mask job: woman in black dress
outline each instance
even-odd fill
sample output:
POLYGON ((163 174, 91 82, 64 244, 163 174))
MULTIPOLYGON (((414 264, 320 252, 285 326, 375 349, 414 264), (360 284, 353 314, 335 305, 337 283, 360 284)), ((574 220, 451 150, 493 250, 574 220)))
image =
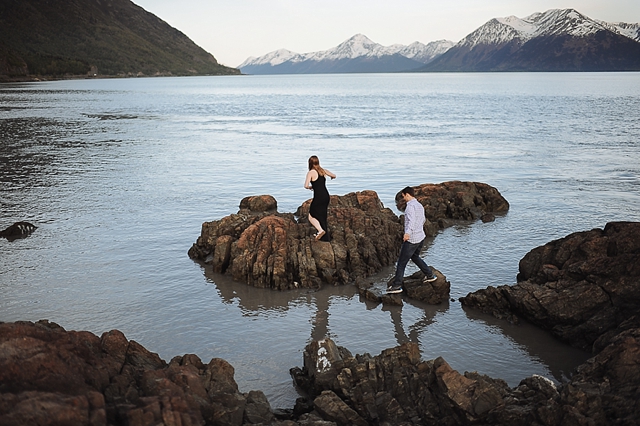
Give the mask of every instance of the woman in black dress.
POLYGON ((308 189, 313 190, 314 194, 312 202, 310 206, 309 215, 309 222, 317 229, 316 240, 329 241, 325 236, 327 229, 327 209, 329 204, 330 198, 326 185, 326 175, 335 180, 336 175, 327 170, 320 167, 318 156, 311 156, 308 161, 309 165, 309 170, 306 176, 304 187, 308 189))

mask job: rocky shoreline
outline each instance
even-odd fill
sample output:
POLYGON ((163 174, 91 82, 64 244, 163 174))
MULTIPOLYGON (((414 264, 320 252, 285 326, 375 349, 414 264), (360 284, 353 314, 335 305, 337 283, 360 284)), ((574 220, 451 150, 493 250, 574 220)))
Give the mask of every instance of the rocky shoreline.
MULTIPOLYGON (((304 349, 302 367, 291 368, 293 382, 303 395, 292 409, 273 411, 262 391, 239 392, 232 365, 217 357, 205 363, 193 353, 175 357, 168 363, 115 329, 99 337, 87 331, 68 331, 50 321, 0 323, 0 425, 13 425, 250 425, 299 426, 368 425, 636 425, 640 420, 640 223, 614 222, 601 229, 575 233, 532 250, 520 261, 517 285, 479 290, 460 299, 465 309, 479 309, 516 324, 522 317, 575 346, 590 349, 594 356, 578 367, 569 382, 559 385, 537 375, 525 378, 513 389, 504 381, 473 372, 458 373, 442 358, 423 361, 416 343, 407 343, 376 354, 352 354, 329 339, 313 341, 304 349)), ((289 288, 296 277, 300 286, 355 283, 364 298, 380 303, 402 304, 402 297, 381 294, 366 277, 397 254, 393 232, 400 232, 402 219, 385 209, 371 190, 333 198, 330 216, 331 243, 312 241, 310 226, 295 217, 305 218, 305 203, 296 214, 278 214, 275 200, 267 196, 244 198, 238 214, 203 224, 202 234, 189 255, 249 284, 282 290, 289 288), (307 265, 305 280, 291 273, 291 257, 281 245, 307 249, 295 265, 307 265), (373 243, 367 229, 380 225, 387 231, 378 246, 373 243), (349 253, 340 273, 336 264, 342 249, 349 253), (265 270, 246 268, 253 261, 269 265, 265 270)), ((483 194, 494 191, 486 184, 455 182, 417 187, 428 216, 431 234, 455 220, 474 220, 509 207, 498 199, 492 204, 483 194)), ((443 274, 436 270, 438 281, 423 285, 419 272, 406 279, 407 297, 438 305, 448 297, 450 285, 443 274)))

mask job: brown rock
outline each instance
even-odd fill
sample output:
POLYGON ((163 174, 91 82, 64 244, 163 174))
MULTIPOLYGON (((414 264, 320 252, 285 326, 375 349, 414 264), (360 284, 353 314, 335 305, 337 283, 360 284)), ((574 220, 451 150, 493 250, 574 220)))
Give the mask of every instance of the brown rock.
POLYGON ((532 250, 521 261, 517 285, 480 290, 460 299, 464 306, 477 307, 498 317, 508 318, 520 316, 550 331, 563 340, 573 345, 589 350, 600 337, 617 328, 625 321, 640 316, 640 229, 640 223, 626 222, 608 223, 603 230, 598 229, 575 233, 532 250))
MULTIPOLYGON (((225 360, 213 359, 206 365, 195 355, 176 356, 169 364, 134 341, 128 341, 122 333, 116 330, 105 333, 100 338, 88 332, 67 331, 53 323, 42 321, 34 324, 29 322, 0 323, 0 425, 15 425, 29 424, 50 425, 70 424, 87 425, 126 424, 132 426, 156 424, 177 425, 201 425, 208 424, 241 426, 247 405, 247 398, 238 392, 233 369, 225 360)), ((267 400, 251 393, 250 411, 245 415, 249 419, 269 419, 267 400)))
POLYGON ((297 288, 318 288, 323 282, 332 285, 345 284, 378 272, 384 267, 394 262, 399 248, 401 228, 398 219, 389 209, 385 209, 374 191, 364 191, 339 197, 333 195, 328 213, 330 243, 314 241, 312 227, 307 221, 309 200, 298 209, 299 222, 293 214, 280 214, 269 208, 276 202, 265 201, 266 196, 244 198, 238 215, 230 215, 220 220, 203 224, 201 235, 188 253, 192 258, 211 263, 214 271, 222 273, 230 272, 234 279, 254 286, 282 290, 297 288))
MULTIPOLYGON (((414 187, 416 199, 424 206, 426 219, 425 228, 427 235, 434 236, 437 230, 451 225, 457 221, 468 221, 481 219, 484 215, 483 221, 491 221, 489 214, 508 212, 509 204, 496 188, 483 183, 473 182, 450 181, 438 184, 425 184, 414 187)), ((398 209, 404 211, 405 204, 401 197, 401 193, 397 192, 395 199, 398 209)))

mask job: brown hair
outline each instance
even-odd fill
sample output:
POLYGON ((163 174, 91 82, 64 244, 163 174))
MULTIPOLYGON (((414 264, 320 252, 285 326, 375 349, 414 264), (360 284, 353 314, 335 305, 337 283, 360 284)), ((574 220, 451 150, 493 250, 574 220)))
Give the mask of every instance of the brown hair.
POLYGON ((309 170, 316 170, 320 176, 324 176, 326 173, 324 169, 320 166, 318 157, 314 155, 308 159, 309 170))

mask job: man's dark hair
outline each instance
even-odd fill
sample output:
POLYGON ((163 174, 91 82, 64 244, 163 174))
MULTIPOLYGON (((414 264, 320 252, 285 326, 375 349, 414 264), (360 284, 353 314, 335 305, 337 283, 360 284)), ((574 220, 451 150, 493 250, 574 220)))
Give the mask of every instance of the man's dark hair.
POLYGON ((401 190, 401 194, 408 194, 412 196, 413 197, 415 197, 414 189, 412 187, 408 186, 401 190))

